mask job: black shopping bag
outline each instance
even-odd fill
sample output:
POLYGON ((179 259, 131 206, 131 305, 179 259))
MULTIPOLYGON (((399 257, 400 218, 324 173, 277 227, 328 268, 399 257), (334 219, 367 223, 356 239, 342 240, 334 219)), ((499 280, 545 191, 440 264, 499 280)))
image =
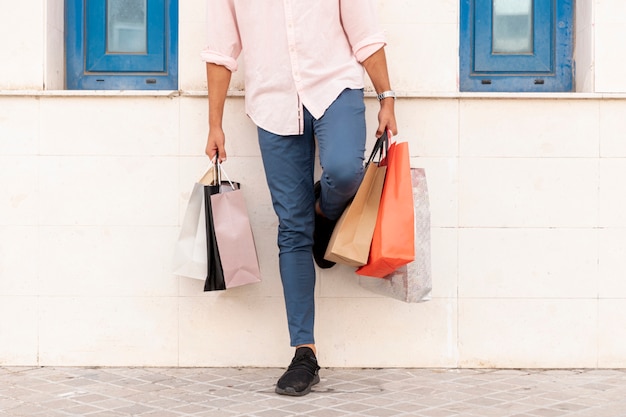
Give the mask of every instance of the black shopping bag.
POLYGON ((204 186, 205 216, 207 247, 207 275, 204 287, 204 291, 210 291, 225 290, 226 286, 224 276, 215 230, 215 226, 212 212, 211 201, 211 195, 219 193, 220 186, 214 185, 204 186))

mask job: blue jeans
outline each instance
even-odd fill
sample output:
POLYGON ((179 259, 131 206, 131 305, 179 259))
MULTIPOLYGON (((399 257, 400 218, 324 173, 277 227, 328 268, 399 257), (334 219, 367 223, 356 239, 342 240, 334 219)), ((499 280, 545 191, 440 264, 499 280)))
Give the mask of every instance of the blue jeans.
POLYGON ((312 256, 313 234, 315 222, 314 171, 316 137, 319 150, 320 164, 322 168, 320 207, 328 218, 337 219, 355 193, 362 179, 366 137, 365 108, 362 90, 345 89, 319 120, 315 118, 304 108, 304 131, 303 135, 280 136, 258 128, 259 142, 267 181, 271 194, 273 206, 279 220, 278 234, 279 264, 287 314, 291 345, 314 344, 314 307, 315 269, 312 256))

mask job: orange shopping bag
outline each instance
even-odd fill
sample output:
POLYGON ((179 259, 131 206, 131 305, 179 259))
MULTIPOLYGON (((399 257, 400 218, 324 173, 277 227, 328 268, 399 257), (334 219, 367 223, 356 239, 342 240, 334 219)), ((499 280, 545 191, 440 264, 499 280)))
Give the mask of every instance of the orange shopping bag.
POLYGON ((382 278, 414 260, 415 256, 414 237, 414 219, 413 196, 408 142, 392 143, 389 148, 387 158, 387 169, 368 261, 367 264, 357 269, 356 273, 360 275, 382 278))

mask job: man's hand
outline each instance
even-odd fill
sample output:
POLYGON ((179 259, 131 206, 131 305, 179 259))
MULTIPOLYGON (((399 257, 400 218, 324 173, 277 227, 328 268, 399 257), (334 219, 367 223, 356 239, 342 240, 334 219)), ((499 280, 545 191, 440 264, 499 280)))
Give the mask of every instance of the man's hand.
POLYGON ((207 141, 205 152, 212 162, 215 158, 215 154, 219 154, 219 162, 224 162, 227 157, 225 149, 225 135, 222 129, 214 128, 210 128, 208 136, 207 141))
POLYGON ((397 135, 398 131, 396 121, 394 108, 395 102, 395 98, 384 98, 380 103, 381 107, 378 114, 378 120, 379 124, 376 133, 376 137, 379 138, 387 130, 391 131, 391 135, 397 135))

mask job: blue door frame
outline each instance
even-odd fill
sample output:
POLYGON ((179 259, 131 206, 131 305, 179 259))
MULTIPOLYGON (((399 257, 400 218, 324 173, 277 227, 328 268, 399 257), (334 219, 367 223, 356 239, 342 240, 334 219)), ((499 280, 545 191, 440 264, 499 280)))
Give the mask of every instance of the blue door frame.
POLYGON ((178 0, 147 0, 147 53, 138 54, 128 53, 111 53, 107 51, 106 14, 107 0, 66 0, 65 16, 66 26, 66 89, 123 90, 178 90, 178 0))
POLYGON ((545 92, 572 91, 573 87, 573 0, 533 0, 533 50, 531 54, 497 54, 492 51, 493 4, 492 0, 461 0, 460 45, 460 91, 493 91, 528 92, 541 91, 545 92))

